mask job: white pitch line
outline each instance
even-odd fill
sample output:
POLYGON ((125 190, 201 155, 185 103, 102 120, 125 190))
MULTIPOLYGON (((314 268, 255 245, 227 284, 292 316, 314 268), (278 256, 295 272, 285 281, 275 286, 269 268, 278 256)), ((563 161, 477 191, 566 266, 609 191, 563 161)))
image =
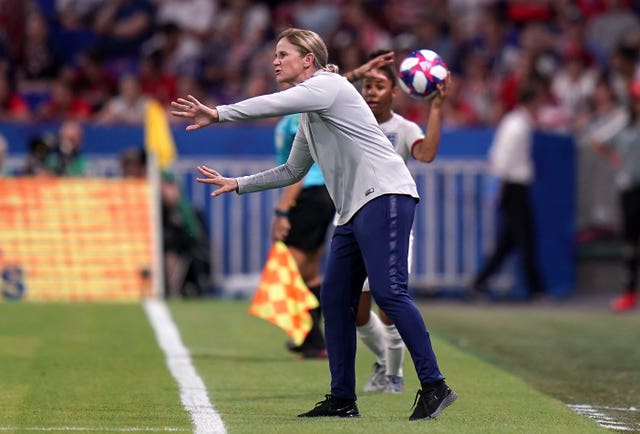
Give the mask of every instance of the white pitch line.
POLYGON ((169 427, 125 427, 121 428, 105 427, 71 427, 73 426, 61 427, 4 427, 0 426, 0 431, 8 431, 12 432, 23 431, 70 431, 89 432, 93 431, 112 432, 188 432, 188 429, 169 427))
POLYGON ((575 408, 587 408, 600 409, 617 411, 624 412, 636 412, 640 411, 640 409, 635 407, 621 407, 601 406, 581 404, 573 404, 575 405, 570 405, 570 407, 575 408))
POLYGON ((592 419, 600 426, 609 429, 623 431, 634 431, 637 429, 627 425, 614 419, 611 415, 606 413, 605 411, 637 411, 636 407, 624 408, 618 408, 603 406, 594 406, 586 404, 569 404, 568 406, 577 413, 581 415, 586 416, 592 419))
POLYGON ((195 427, 194 434, 226 434, 226 429, 219 415, 215 410, 209 399, 205 385, 193 366, 189 352, 182 342, 179 332, 164 301, 150 299, 144 301, 143 305, 156 336, 159 345, 165 355, 167 365, 171 373, 177 382, 179 387, 181 400, 184 407, 190 414, 195 427))

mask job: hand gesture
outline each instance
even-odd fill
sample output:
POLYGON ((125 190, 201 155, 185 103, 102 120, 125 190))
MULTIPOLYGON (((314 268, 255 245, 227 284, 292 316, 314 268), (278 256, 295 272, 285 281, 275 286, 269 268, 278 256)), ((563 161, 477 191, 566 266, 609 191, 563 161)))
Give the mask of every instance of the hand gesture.
POLYGON ((193 123, 187 126, 185 130, 195 130, 219 121, 217 109, 208 107, 200 102, 193 95, 188 95, 187 99, 181 98, 171 102, 171 106, 175 109, 171 111, 172 115, 189 119, 192 119, 193 123))
POLYGON ((219 187, 211 193, 212 197, 218 196, 224 193, 235 191, 239 188, 236 179, 223 177, 216 171, 206 166, 198 166, 197 169, 205 178, 196 178, 196 181, 202 183, 215 185, 219 187))
POLYGON ((381 54, 365 63, 365 64, 359 66, 345 76, 352 82, 360 80, 368 76, 371 71, 386 65, 394 63, 394 54, 393 50, 385 53, 381 54))

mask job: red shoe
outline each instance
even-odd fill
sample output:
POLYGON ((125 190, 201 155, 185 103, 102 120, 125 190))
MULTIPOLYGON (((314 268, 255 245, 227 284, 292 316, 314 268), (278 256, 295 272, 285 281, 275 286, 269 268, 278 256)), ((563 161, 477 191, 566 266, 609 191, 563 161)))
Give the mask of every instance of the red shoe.
POLYGON ((637 294, 634 292, 629 292, 617 297, 612 301, 610 305, 611 309, 615 312, 624 312, 633 309, 637 304, 637 294))

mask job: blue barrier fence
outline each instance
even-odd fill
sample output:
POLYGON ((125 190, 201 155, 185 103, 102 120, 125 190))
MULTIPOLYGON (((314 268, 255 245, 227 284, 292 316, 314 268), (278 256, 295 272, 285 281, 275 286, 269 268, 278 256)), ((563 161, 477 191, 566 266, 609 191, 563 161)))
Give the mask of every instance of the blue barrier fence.
MULTIPOLYGON (((444 131, 437 161, 428 165, 412 162, 410 166, 422 198, 417 210, 414 229, 416 237, 412 284, 416 290, 427 292, 465 288, 494 243, 497 223, 495 213, 496 183, 487 173, 485 159, 493 134, 492 130, 444 131)), ((194 182, 196 165, 205 162, 231 176, 238 176, 273 166, 273 134, 271 125, 243 124, 239 125, 222 125, 194 132, 187 132, 181 127, 173 130, 180 157, 173 167, 183 181, 184 190, 193 203, 205 213, 211 237, 216 281, 220 285, 245 277, 252 281, 258 276, 270 245, 269 234, 272 210, 279 193, 272 191, 238 197, 231 194, 211 201, 205 187, 194 182)), ((572 293, 575 285, 574 219, 575 209, 575 176, 574 145, 569 137, 537 133, 534 142, 534 159, 538 176, 531 192, 535 211, 540 264, 547 289, 554 296, 563 297, 572 293)), ((86 125, 84 151, 91 160, 93 175, 110 176, 119 174, 117 156, 122 150, 143 145, 143 128, 124 126, 113 127, 86 125)), ((56 132, 57 125, 0 124, 0 133, 9 141, 12 166, 19 171, 30 138, 46 132, 56 132)), ((512 261, 495 281, 496 287, 513 290, 516 295, 524 293, 522 280, 512 261)))

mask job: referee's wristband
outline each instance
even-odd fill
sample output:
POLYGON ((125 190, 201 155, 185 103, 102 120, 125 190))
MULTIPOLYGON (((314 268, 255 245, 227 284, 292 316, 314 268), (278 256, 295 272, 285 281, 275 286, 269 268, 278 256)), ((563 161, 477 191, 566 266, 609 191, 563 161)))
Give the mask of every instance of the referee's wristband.
POLYGON ((280 217, 287 218, 289 217, 289 212, 287 211, 283 211, 279 209, 275 209, 275 211, 274 212, 276 217, 280 217))

